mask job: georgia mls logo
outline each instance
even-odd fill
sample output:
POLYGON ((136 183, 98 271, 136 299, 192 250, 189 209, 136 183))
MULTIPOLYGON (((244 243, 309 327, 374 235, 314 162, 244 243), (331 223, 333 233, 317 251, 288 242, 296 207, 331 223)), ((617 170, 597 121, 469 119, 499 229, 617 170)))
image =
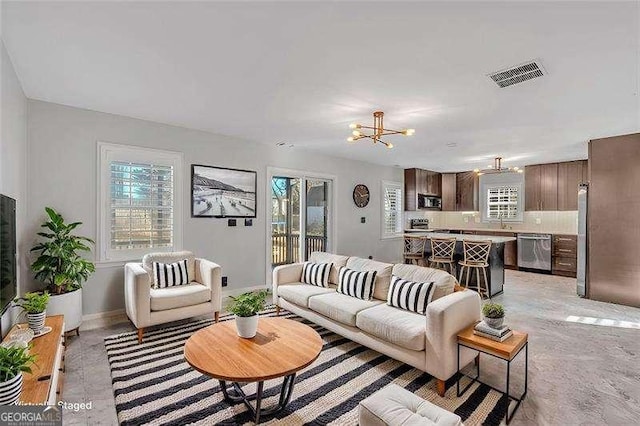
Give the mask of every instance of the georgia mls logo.
POLYGON ((13 406, 0 406, 0 424, 8 426, 62 426, 62 412, 60 408, 55 406, 38 406, 17 405, 13 406))

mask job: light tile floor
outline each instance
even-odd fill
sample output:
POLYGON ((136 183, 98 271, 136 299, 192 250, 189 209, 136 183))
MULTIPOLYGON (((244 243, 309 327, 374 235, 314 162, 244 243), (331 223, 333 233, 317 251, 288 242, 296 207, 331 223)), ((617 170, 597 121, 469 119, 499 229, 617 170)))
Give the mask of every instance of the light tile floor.
MULTIPOLYGON (((493 300, 504 304, 507 311, 507 323, 512 327, 529 333, 529 383, 528 394, 511 425, 561 425, 586 424, 627 425, 640 423, 640 330, 567 321, 570 316, 597 318, 640 323, 640 309, 580 299, 575 294, 575 279, 512 271, 507 271, 505 292, 493 300)), ((119 324, 105 328, 84 332, 80 336, 68 338, 64 400, 70 402, 92 402, 92 409, 78 412, 65 411, 65 425, 102 425, 117 424, 108 364, 103 342, 105 336, 134 329, 128 324, 119 324)), ((482 380, 500 388, 504 388, 505 364, 489 357, 482 357, 482 380)), ((523 359, 519 358, 512 365, 512 391, 522 392, 523 359)))

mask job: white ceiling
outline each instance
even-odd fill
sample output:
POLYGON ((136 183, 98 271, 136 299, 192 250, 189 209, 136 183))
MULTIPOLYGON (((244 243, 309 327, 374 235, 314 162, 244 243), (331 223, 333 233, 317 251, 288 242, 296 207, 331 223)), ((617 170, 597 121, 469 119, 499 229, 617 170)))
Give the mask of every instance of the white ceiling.
POLYGON ((49 2, 2 2, 2 36, 27 96, 31 98, 231 135, 266 144, 285 142, 300 147, 381 164, 422 167, 440 171, 460 171, 488 165, 492 156, 503 155, 510 166, 586 157, 588 139, 640 131, 639 70, 640 43, 639 2, 447 2, 401 2, 189 3, 176 1, 161 3, 145 2, 71 3, 49 2), (386 127, 417 129, 414 138, 392 137, 396 149, 388 150, 366 143, 346 144, 350 121, 369 123, 376 108, 384 110, 386 127), (485 74, 539 57, 549 75, 501 90, 485 74))

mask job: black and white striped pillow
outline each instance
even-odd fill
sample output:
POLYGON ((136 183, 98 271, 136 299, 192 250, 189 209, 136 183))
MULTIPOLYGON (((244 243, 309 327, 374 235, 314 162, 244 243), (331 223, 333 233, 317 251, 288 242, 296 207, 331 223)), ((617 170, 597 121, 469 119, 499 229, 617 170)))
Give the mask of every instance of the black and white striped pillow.
POLYGON ((422 314, 426 313, 427 306, 431 301, 435 288, 434 282, 426 283, 409 281, 400 278, 394 275, 392 277, 387 300, 388 305, 422 314))
POLYGON ((319 263, 305 262, 303 267, 302 280, 300 280, 304 283, 327 288, 329 285, 329 276, 332 265, 331 263, 319 263))
POLYGON ((169 264, 157 262, 153 262, 152 265, 154 281, 154 288, 164 288, 187 284, 190 282, 187 265, 187 259, 186 259, 169 264))
POLYGON ((337 291, 343 294, 365 300, 370 300, 373 294, 374 290, 376 271, 362 271, 360 272, 343 267, 339 272, 338 288, 337 291))

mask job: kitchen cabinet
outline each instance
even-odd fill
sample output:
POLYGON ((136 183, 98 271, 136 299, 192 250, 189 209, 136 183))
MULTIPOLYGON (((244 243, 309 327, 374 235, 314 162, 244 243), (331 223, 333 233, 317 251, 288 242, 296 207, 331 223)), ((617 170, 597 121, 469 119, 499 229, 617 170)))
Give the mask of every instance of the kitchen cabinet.
POLYGON ((553 240, 552 263, 552 273, 555 275, 560 275, 572 277, 576 277, 577 265, 577 235, 569 235, 553 234, 553 240))
POLYGON ((442 173, 442 211, 457 211, 457 200, 456 177, 457 173, 442 173))
POLYGON ((563 162, 558 164, 558 190, 557 209, 561 211, 570 211, 578 209, 578 196, 577 198, 578 187, 581 183, 586 182, 584 171, 586 169, 585 165, 588 161, 572 161, 570 162, 563 162))
POLYGON ((405 203, 405 211, 414 211, 418 210, 418 194, 442 197, 442 176, 440 173, 416 168, 404 169, 405 203))
POLYGON ((554 211, 558 209, 558 163, 549 163, 551 164, 534 165, 525 167, 525 211, 554 211))
POLYGON ((469 171, 471 172, 464 172, 456 173, 456 211, 479 211, 479 206, 478 200, 479 196, 479 177, 475 172, 469 171))

